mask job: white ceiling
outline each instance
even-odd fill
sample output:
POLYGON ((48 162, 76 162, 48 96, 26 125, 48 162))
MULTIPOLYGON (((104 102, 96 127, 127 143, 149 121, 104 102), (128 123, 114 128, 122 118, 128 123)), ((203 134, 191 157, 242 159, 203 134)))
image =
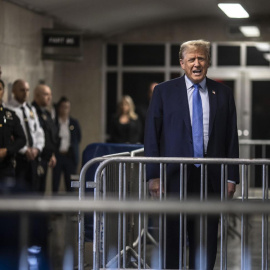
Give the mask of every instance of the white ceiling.
MULTIPOLYGON (((87 34, 94 35, 108 36, 117 33, 126 31, 130 29, 147 25, 188 18, 209 17, 224 17, 226 20, 226 15, 218 8, 217 4, 218 0, 6 0, 6 1, 15 3, 26 8, 55 18, 57 23, 85 31, 87 34)), ((251 20, 270 18, 270 0, 239 0, 250 15, 251 20)))

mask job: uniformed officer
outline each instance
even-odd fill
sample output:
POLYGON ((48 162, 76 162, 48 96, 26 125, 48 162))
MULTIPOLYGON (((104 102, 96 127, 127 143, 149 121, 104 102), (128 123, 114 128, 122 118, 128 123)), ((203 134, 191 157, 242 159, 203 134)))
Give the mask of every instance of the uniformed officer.
POLYGON ((48 166, 52 168, 56 165, 56 161, 55 154, 57 147, 59 141, 57 128, 52 118, 50 112, 46 108, 50 105, 52 97, 51 90, 49 86, 41 84, 35 88, 34 93, 34 101, 32 104, 35 108, 39 118, 40 124, 44 132, 45 136, 45 145, 41 154, 41 158, 40 162, 38 166, 38 172, 40 176, 39 178, 40 180, 39 191, 44 192, 46 187, 46 180, 47 170, 48 166))
POLYGON ((2 101, 4 93, 4 89, 5 85, 3 81, 0 78, 0 179, 1 191, 6 189, 10 189, 15 188, 15 180, 14 157, 17 152, 26 144, 26 139, 19 119, 14 112, 4 107, 2 101))
POLYGON ((45 138, 43 130, 40 125, 38 117, 35 108, 27 103, 29 95, 29 83, 21 79, 17 79, 13 84, 12 89, 13 97, 7 105, 10 109, 14 110, 19 118, 25 134, 27 142, 23 149, 22 147, 16 157, 16 178, 20 179, 26 183, 30 190, 37 191, 37 164, 39 155, 42 151, 44 147, 45 143, 45 138))

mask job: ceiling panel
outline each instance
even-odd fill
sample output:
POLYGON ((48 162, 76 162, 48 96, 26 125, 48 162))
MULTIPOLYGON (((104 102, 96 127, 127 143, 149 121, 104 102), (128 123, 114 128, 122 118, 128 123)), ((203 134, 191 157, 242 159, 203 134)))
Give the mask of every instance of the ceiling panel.
MULTIPOLYGON (((221 16, 226 17, 217 6, 217 0, 126 0, 38 0, 7 0, 20 5, 32 10, 54 17, 58 23, 82 30, 90 34, 107 35, 125 31, 129 29, 144 25, 157 23, 161 21, 173 20, 187 18, 191 18, 213 16, 221 16)), ((270 0, 242 0, 243 5, 253 18, 270 17, 270 0)))

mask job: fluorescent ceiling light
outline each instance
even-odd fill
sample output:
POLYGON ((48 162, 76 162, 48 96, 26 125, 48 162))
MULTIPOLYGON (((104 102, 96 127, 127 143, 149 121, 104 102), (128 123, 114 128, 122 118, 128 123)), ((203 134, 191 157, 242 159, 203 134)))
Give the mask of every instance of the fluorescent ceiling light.
POLYGON ((263 52, 267 52, 270 51, 270 44, 268 43, 256 43, 256 45, 255 45, 258 50, 263 52))
POLYGON ((268 61, 270 62, 270 53, 266 53, 265 55, 264 53, 264 58, 268 61))
POLYGON ((245 9, 239 4, 227 3, 221 3, 217 5, 228 17, 233 18, 248 18, 249 16, 249 15, 245 9))
POLYGON ((240 28, 239 26, 240 30, 244 36, 249 37, 259 37, 260 35, 260 31, 258 27, 256 26, 240 26, 240 28))

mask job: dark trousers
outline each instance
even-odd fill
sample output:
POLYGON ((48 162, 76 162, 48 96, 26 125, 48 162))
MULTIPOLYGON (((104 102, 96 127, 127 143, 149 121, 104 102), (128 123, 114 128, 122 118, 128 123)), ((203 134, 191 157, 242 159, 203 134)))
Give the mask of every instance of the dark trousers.
POLYGON ((37 163, 37 179, 36 183, 35 188, 36 191, 42 194, 44 194, 46 189, 46 182, 48 167, 48 160, 42 158, 41 157, 37 163))
POLYGON ((24 155, 18 154, 16 158, 16 165, 15 172, 17 181, 27 190, 30 191, 34 191, 35 189, 36 180, 37 176, 37 162, 36 160, 32 161, 27 160, 26 156, 24 155))
POLYGON ((65 186, 67 191, 72 191, 71 184, 71 175, 76 173, 77 166, 76 165, 73 160, 69 155, 65 154, 58 154, 56 155, 57 163, 53 170, 53 192, 58 192, 61 178, 62 171, 64 174, 65 186))
MULTIPOLYGON (((207 238, 206 236, 207 246, 206 251, 204 251, 203 260, 206 267, 200 265, 200 215, 187 215, 187 231, 188 239, 189 261, 189 269, 203 269, 212 270, 215 264, 217 248, 218 227, 219 219, 219 215, 207 216, 207 238)), ((167 216, 166 244, 166 269, 179 269, 179 229, 180 225, 179 220, 179 216, 167 216)), ((200 198, 200 168, 201 167, 197 168, 193 165, 191 169, 191 174, 188 181, 187 192, 187 197, 197 200, 200 198)), ((208 199, 215 195, 210 183, 208 183, 208 199)), ((202 236, 205 236, 204 232, 202 236)))

